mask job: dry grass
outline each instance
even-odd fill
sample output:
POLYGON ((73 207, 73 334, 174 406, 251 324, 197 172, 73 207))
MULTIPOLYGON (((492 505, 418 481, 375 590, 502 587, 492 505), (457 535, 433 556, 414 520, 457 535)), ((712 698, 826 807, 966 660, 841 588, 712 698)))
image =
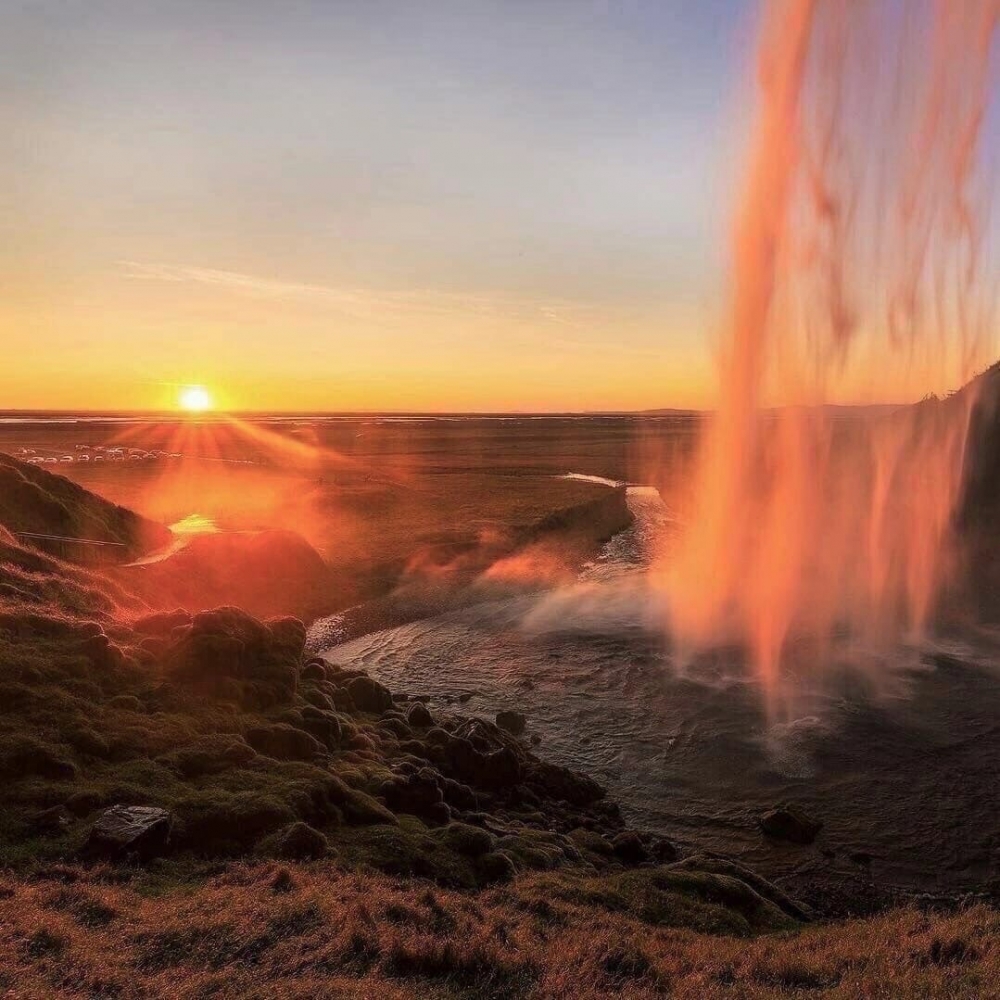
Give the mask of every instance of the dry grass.
POLYGON ((537 998, 575 1000, 600 997, 753 998, 800 996, 861 1000, 865 998, 1000 998, 1000 914, 983 906, 938 917, 903 909, 874 918, 755 937, 712 936, 652 925, 634 915, 566 901, 543 902, 550 893, 544 877, 525 878, 506 888, 471 896, 378 876, 346 875, 327 863, 284 869, 271 865, 238 865, 201 886, 151 896, 149 886, 120 884, 121 874, 54 869, 47 878, 0 880, 0 989, 15 997, 204 997, 483 998, 537 998))

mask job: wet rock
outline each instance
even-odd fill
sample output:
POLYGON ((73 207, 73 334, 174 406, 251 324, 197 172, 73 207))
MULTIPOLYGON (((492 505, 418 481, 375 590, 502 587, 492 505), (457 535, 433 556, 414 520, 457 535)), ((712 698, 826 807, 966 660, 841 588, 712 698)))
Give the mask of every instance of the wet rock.
POLYGON ((582 807, 598 803, 606 796, 605 789, 590 777, 560 766, 533 758, 527 769, 526 780, 547 798, 565 801, 575 806, 582 807))
POLYGON ((132 856, 145 860, 162 855, 167 849, 173 824, 172 815, 164 809, 146 806, 129 806, 119 805, 107 809, 95 822, 85 846, 85 852, 90 856, 116 860, 132 856))
POLYGON ((769 837, 802 845, 812 844, 824 825, 800 810, 790 806, 780 806, 762 815, 759 819, 760 829, 769 837))
POLYGON ((378 682, 367 676, 360 676, 348 681, 347 690, 355 706, 362 712, 381 713, 391 708, 393 704, 392 696, 389 690, 378 682))
POLYGON ((318 740, 309 733, 287 724, 277 724, 272 726, 260 727, 249 730, 246 735, 246 741, 257 752, 279 760, 289 760, 310 761, 323 752, 323 747, 318 740))
POLYGON ((434 720, 432 715, 425 705, 420 702, 414 702, 411 706, 408 713, 407 718, 409 725, 416 728, 431 728, 434 724, 434 720))
POLYGON ((673 843, 668 840, 660 838, 655 838, 650 846, 650 851, 654 860, 658 863, 663 864, 667 864, 677 861, 679 857, 679 852, 677 847, 673 843))
POLYGON ((638 833, 630 830, 621 832, 611 840, 611 844, 615 857, 626 864, 635 865, 641 864, 650 860, 650 855, 638 833))
POLYGON ((522 713, 511 710, 505 710, 500 712, 496 716, 496 725, 500 728, 514 736, 519 736, 523 734, 527 726, 527 719, 522 713))
POLYGON ((330 846, 325 834, 304 822, 296 822, 278 834, 274 846, 275 852, 278 856, 292 860, 312 860, 325 857, 330 854, 330 846))

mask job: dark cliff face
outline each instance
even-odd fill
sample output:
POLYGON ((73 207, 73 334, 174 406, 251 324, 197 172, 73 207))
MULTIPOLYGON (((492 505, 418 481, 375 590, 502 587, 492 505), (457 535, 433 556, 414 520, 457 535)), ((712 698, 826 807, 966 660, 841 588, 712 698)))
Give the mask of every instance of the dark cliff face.
POLYGON ((625 486, 607 488, 605 495, 552 513, 526 530, 524 540, 529 543, 544 538, 561 539, 585 549, 601 544, 631 525, 633 517, 627 503, 625 486))
POLYGON ((75 562, 86 563, 106 563, 125 562, 168 542, 171 534, 165 527, 91 493, 70 480, 0 453, 0 522, 14 535, 39 548, 75 562))
POLYGON ((959 400, 964 393, 974 393, 963 470, 963 487, 955 517, 955 529, 958 537, 960 558, 958 570, 957 597, 962 608, 980 621, 1000 621, 1000 362, 990 368, 956 395, 959 400))
POLYGON ((959 530, 977 530, 984 527, 990 527, 1000 509, 1000 362, 989 369, 961 392, 976 393, 972 406, 964 466, 963 492, 957 516, 959 530))

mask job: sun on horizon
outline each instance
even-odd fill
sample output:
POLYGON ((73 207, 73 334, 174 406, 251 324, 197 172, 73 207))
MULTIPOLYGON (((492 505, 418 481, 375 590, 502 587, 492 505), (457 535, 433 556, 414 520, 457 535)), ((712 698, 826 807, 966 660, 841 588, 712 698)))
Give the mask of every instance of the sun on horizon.
POLYGON ((182 387, 178 395, 178 405, 181 410, 192 413, 201 413, 213 408, 212 398, 207 388, 201 385, 187 385, 182 387))

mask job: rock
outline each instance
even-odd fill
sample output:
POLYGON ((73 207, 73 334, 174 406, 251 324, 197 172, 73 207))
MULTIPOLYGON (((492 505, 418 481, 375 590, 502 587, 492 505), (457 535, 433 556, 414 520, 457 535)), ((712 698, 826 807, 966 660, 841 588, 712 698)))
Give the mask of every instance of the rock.
POLYGON ((432 715, 425 705, 419 702, 414 702, 410 708, 407 717, 408 722, 411 727, 420 728, 431 728, 434 724, 434 720, 432 715))
POLYGON ((302 709, 302 721, 301 726, 329 749, 335 749, 341 743, 343 731, 339 717, 330 711, 307 705, 302 709))
POLYGON ((471 787, 453 779, 445 777, 442 781, 442 788, 445 802, 453 808, 461 810, 475 810, 479 807, 476 795, 471 787))
POLYGON ((391 708, 393 704, 392 696, 388 689, 370 677, 362 676, 354 678, 347 683, 347 690, 355 706, 362 712, 381 713, 391 708))
POLYGON ((450 812, 444 803, 442 790, 440 786, 440 776, 430 768, 421 768, 416 773, 400 775, 385 783, 380 790, 382 796, 393 811, 412 814, 438 822, 447 822, 450 812))
POLYGON ((527 726, 527 719, 522 713, 511 710, 506 710, 499 712, 496 716, 496 725, 512 735, 517 736, 522 735, 527 726))
POLYGON ((315 688, 309 688, 302 693, 303 699, 311 706, 328 711, 332 711, 336 708, 332 698, 322 691, 315 688))
POLYGON ((599 803, 603 811, 613 809, 613 803, 602 803, 606 793, 603 787, 590 777, 560 766, 532 758, 527 770, 526 781, 547 798, 565 801, 577 807, 583 807, 599 803))
POLYGON ((310 761, 323 752, 323 747, 316 738, 309 733, 286 724, 280 723, 275 725, 255 728, 247 732, 246 741, 257 752, 279 760, 291 760, 310 761))
POLYGON ((517 873, 517 867, 509 855, 503 852, 490 852, 477 859, 476 870, 479 882, 483 885, 504 884, 513 880, 517 873))
POLYGON ((85 846, 85 851, 88 855, 113 860, 134 856, 146 860, 162 855, 167 849, 173 824, 172 814, 161 808, 146 806, 130 806, 118 805, 107 809, 95 822, 85 846))
POLYGON ((323 680, 327 679, 327 670, 325 662, 315 658, 308 661, 303 667, 299 676, 304 680, 323 680))
POLYGON ((644 863, 650 860, 650 855, 637 832, 629 830, 620 833, 612 839, 611 843, 614 854, 619 860, 627 864, 636 865, 644 863))
POLYGON ((476 787, 491 791, 498 791, 511 788, 518 784, 522 776, 521 762, 515 752, 506 747, 487 753, 481 752, 467 739, 455 737, 450 739, 444 750, 447 762, 451 768, 460 778, 476 787))
POLYGON ((379 719, 378 727, 390 733, 402 740, 407 740, 411 739, 413 735, 408 725, 397 718, 390 717, 379 719))
POLYGON ((298 619, 280 618, 263 622, 237 608, 223 607, 194 615, 190 627, 173 630, 170 646, 163 652, 162 665, 172 681, 181 683, 210 696, 229 698, 235 697, 249 707, 269 708, 289 702, 297 688, 300 661, 305 639, 305 628, 298 619))
POLYGON ((803 812, 790 806, 780 806, 759 817, 759 825, 764 834, 775 839, 783 840, 802 845, 809 845, 815 840, 823 825, 803 812))
POLYGON ((442 832, 441 836, 444 843, 455 852, 471 857, 480 857, 492 851, 495 844, 495 839, 487 830, 461 823, 450 823, 442 832))
POLYGON ((325 835, 306 823, 296 822, 278 834, 275 843, 275 852, 278 856, 292 860, 312 860, 326 857, 330 852, 330 845, 325 835))
POLYGON ((651 853, 654 860, 661 864, 671 863, 677 861, 679 857, 679 852, 676 846, 668 840, 660 838, 655 838, 651 845, 651 853))

